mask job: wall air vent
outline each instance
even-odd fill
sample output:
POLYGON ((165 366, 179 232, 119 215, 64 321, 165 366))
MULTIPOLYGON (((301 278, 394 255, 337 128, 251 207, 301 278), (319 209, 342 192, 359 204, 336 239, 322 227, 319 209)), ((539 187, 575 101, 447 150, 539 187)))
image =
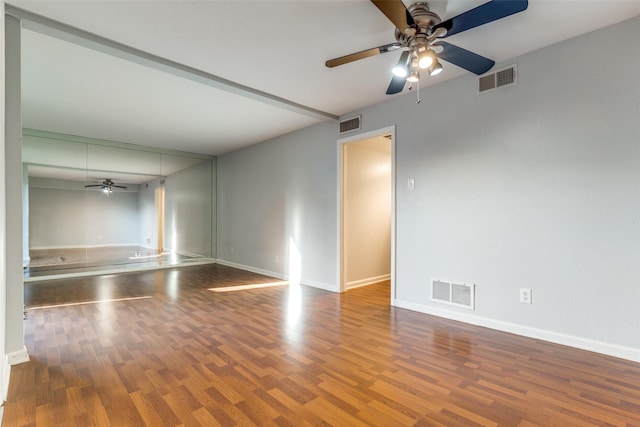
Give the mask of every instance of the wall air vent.
POLYGON ((460 284, 438 280, 432 280, 432 287, 431 300, 433 301, 466 308, 473 310, 475 309, 475 285, 460 284))
POLYGON ((354 131, 361 130, 361 116, 357 116, 351 118, 340 121, 339 126, 339 133, 342 134, 354 131))
POLYGON ((478 93, 482 93, 502 87, 509 86, 517 84, 517 66, 515 64, 510 66, 483 76, 479 77, 478 82, 478 93))

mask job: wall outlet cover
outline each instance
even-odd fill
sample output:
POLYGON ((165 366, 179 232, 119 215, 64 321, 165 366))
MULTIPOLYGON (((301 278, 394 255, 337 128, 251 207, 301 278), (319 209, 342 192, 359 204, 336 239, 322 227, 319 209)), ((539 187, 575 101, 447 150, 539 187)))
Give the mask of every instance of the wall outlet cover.
POLYGON ((520 303, 528 304, 532 304, 532 290, 528 288, 520 288, 520 303))

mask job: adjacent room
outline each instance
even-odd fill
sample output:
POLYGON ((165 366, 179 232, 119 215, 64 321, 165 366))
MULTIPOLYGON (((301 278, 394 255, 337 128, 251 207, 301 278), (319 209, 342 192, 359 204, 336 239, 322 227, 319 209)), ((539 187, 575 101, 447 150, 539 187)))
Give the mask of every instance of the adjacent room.
POLYGON ((57 1, 3 0, 3 100, 0 217, 7 226, 0 230, 0 341, 3 426, 286 425, 483 425, 640 425, 640 202, 636 188, 640 178, 640 1, 526 0, 187 1, 57 1))

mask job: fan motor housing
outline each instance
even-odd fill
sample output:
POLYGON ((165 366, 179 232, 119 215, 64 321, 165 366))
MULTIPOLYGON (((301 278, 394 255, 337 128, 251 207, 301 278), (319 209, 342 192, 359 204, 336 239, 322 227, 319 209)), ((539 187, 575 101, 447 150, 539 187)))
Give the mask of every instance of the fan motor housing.
MULTIPOLYGON (((407 9, 411 15, 419 29, 417 34, 430 35, 430 31, 433 26, 438 24, 441 22, 441 18, 435 13, 430 10, 428 4, 425 2, 417 2, 410 5, 407 9)), ((404 46, 409 46, 413 38, 415 38, 416 34, 406 34, 398 29, 396 27, 395 32, 395 37, 397 42, 404 46)))
POLYGON ((435 13, 430 10, 426 2, 416 2, 409 6, 408 9, 409 12, 418 26, 423 27, 427 29, 431 27, 440 23, 441 21, 440 17, 435 13))

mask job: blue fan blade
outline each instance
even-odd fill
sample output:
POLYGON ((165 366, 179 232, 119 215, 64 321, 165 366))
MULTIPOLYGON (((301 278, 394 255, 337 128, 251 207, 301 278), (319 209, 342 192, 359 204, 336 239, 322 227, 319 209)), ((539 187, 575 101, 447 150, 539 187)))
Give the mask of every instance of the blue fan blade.
POLYGON ((402 77, 394 76, 391 81, 387 89, 386 94, 389 95, 395 94, 400 92, 403 90, 406 83, 406 77, 402 77))
POLYGON ((434 26, 434 30, 438 28, 445 28, 447 31, 446 37, 477 27, 482 25, 526 10, 528 6, 528 0, 493 0, 454 17, 439 24, 434 26))
MULTIPOLYGON (((406 77, 400 77, 394 75, 390 83, 386 92, 387 95, 395 94, 400 92, 403 90, 406 83, 406 77)), ((409 51, 403 51, 399 59, 399 63, 403 63, 408 66, 409 51)))
POLYGON ((492 68, 495 62, 482 56, 467 50, 443 41, 438 41, 434 46, 441 46, 444 50, 438 54, 438 58, 439 58, 453 64, 479 75, 484 74, 492 68))

